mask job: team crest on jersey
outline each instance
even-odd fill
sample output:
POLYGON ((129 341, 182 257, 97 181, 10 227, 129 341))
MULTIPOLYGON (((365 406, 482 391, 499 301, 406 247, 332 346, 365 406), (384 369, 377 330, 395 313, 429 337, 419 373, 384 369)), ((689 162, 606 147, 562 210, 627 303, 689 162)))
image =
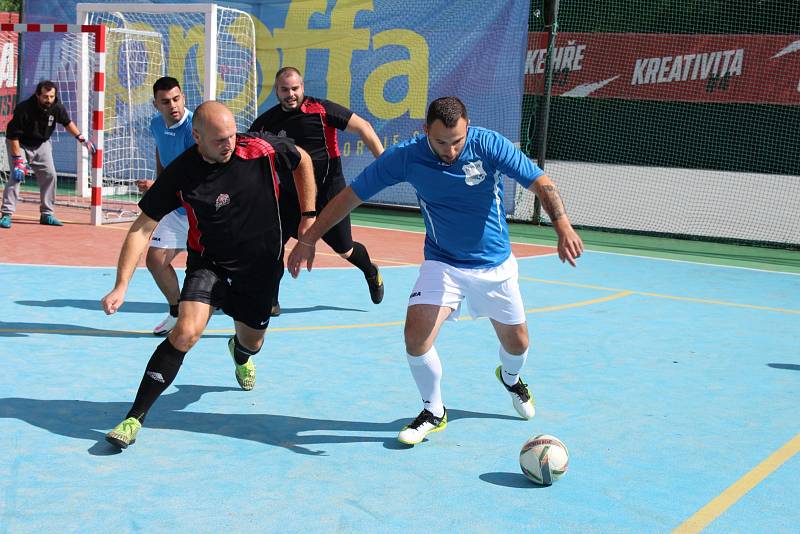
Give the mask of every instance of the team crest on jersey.
POLYGON ((465 174, 465 183, 470 186, 478 185, 486 178, 486 174, 483 168, 482 161, 479 160, 474 162, 469 162, 462 167, 465 174))
POLYGON ((53 126, 54 122, 54 116, 52 115, 48 115, 48 127, 49 127, 53 126))
POLYGON ((287 134, 285 130, 280 130, 277 135, 279 137, 287 137, 287 134))
POLYGON ((215 202, 215 206, 216 210, 218 210, 222 207, 230 204, 230 199, 229 195, 225 193, 221 193, 217 198, 215 202))

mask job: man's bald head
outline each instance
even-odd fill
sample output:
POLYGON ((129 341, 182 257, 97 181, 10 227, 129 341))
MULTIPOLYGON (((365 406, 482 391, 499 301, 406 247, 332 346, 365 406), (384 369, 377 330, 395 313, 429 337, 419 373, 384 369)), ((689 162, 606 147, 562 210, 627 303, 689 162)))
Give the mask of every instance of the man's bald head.
POLYGON ((235 125, 235 120, 231 111, 222 103, 215 101, 206 101, 196 108, 193 117, 193 128, 201 131, 209 125, 229 122, 235 125))
POLYGON ((193 136, 198 146, 199 151, 204 160, 211 163, 224 163, 228 161, 233 153, 236 136, 236 124, 232 112, 222 103, 215 101, 207 101, 196 108, 192 121, 193 136))

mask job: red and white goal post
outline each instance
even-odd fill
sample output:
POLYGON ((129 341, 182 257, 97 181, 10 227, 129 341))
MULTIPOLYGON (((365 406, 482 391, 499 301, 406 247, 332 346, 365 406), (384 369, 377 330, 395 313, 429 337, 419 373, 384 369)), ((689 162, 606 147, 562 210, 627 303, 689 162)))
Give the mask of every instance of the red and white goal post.
MULTIPOLYGON (((96 148, 96 152, 91 155, 90 172, 90 192, 91 220, 92 224, 100 224, 102 187, 103 180, 102 169, 104 142, 105 69, 106 65, 106 39, 107 31, 105 25, 49 24, 17 24, 0 24, 0 31, 13 32, 20 34, 37 33, 70 34, 81 37, 82 42, 85 37, 92 36, 94 62, 92 79, 91 126, 90 132, 82 129, 82 133, 90 139, 96 148)), ((80 179, 80 172, 76 180, 76 184, 86 181, 80 179)), ((89 90, 84 90, 82 94, 88 94, 89 90)), ((88 154, 81 157, 88 160, 88 154)), ((24 94, 19 96, 24 99, 24 94)))
POLYGON ((17 32, 33 45, 21 49, 30 55, 24 69, 27 80, 51 79, 57 84, 59 97, 81 132, 93 141, 98 150, 90 159, 85 149, 57 129, 53 137, 57 171, 59 176, 57 204, 91 208, 91 224, 130 221, 138 215, 137 203, 141 196, 135 184, 139 179, 155 179, 155 144, 149 130, 150 119, 154 116, 152 86, 159 77, 169 75, 179 78, 190 110, 206 100, 220 100, 232 110, 240 131, 245 131, 256 117, 258 80, 256 66, 255 26, 251 16, 242 11, 213 4, 189 4, 79 3, 76 8, 77 24, 3 24, 2 30, 17 32), (58 36, 58 42, 46 47, 38 42, 45 35, 58 36))

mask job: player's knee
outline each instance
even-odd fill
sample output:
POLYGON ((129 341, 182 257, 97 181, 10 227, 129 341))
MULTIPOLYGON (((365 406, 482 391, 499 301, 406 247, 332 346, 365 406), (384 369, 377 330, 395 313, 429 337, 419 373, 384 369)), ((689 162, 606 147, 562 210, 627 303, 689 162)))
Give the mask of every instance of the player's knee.
POLYGON ((170 341, 176 349, 187 352, 198 342, 202 334, 203 329, 197 329, 179 320, 175 327, 170 333, 169 337, 170 341))
POLYGON ((529 339, 527 335, 521 333, 516 335, 510 336, 504 340, 503 347, 509 354, 516 355, 520 355, 529 349, 529 339))
POLYGON ((418 356, 426 353, 432 347, 432 341, 425 336, 421 336, 407 327, 404 334, 405 340, 406 352, 413 356, 418 356))
POLYGON ((163 271, 170 262, 165 262, 165 258, 161 254, 152 251, 155 249, 150 249, 147 254, 145 262, 147 267, 150 272, 154 274, 163 271))

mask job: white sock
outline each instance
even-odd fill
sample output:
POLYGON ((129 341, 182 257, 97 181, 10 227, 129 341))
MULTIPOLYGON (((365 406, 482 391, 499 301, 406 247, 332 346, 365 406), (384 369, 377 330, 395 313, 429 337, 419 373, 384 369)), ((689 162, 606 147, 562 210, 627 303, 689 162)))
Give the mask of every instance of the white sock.
POLYGON ((437 417, 441 417, 444 413, 444 408, 441 396, 441 385, 442 368, 436 349, 432 345, 431 349, 424 354, 419 356, 413 356, 407 353, 407 357, 411 372, 423 400, 425 408, 437 417))
POLYGON ((528 353, 527 348, 521 355, 513 355, 506 352, 501 345, 499 349, 499 356, 501 363, 501 376, 505 384, 509 386, 516 384, 519 378, 519 373, 521 369, 525 364, 528 353))

